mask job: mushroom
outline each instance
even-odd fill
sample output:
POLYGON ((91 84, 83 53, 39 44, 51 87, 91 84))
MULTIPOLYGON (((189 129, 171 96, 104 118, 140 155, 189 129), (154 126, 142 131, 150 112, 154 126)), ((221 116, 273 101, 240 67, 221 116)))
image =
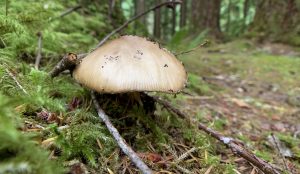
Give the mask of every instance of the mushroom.
POLYGON ((113 94, 117 93, 151 91, 173 93, 180 92, 185 86, 187 79, 187 74, 181 62, 176 59, 176 57, 165 49, 159 47, 159 45, 137 36, 122 36, 122 37, 115 39, 96 49, 81 61, 79 65, 73 70, 73 77, 81 84, 91 89, 101 93, 108 93, 113 94))

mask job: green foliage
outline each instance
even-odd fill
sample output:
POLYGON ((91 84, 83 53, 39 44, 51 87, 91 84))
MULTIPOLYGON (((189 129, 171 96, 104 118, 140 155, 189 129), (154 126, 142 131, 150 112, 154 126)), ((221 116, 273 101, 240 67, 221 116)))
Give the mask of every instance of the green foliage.
MULTIPOLYGON (((57 156, 58 161, 69 160, 76 158, 80 158, 84 162, 92 167, 99 166, 98 160, 99 154, 102 156, 108 156, 115 147, 115 145, 107 130, 101 125, 94 113, 89 112, 84 108, 71 112, 67 112, 67 106, 74 96, 84 98, 86 93, 82 87, 74 82, 71 77, 63 76, 53 79, 50 78, 47 72, 60 57, 67 52, 83 53, 88 51, 95 46, 99 39, 108 33, 112 27, 107 24, 107 8, 101 5, 102 2, 79 2, 75 0, 69 1, 52 1, 48 0, 26 1, 9 0, 0 2, 0 91, 6 96, 0 95, 0 143, 0 173, 62 173, 62 166, 53 161, 48 160, 49 153, 44 149, 40 149, 37 142, 33 142, 33 138, 47 139, 58 135, 58 139, 55 144, 62 152, 57 156), (66 130, 60 133, 56 127, 60 125, 44 125, 46 122, 40 122, 43 126, 48 127, 43 134, 33 134, 26 132, 20 132, 20 123, 27 119, 39 121, 35 114, 43 109, 65 116, 70 122, 70 127, 66 130), (38 70, 32 68, 37 50, 37 43, 38 39, 37 32, 41 32, 43 44, 41 68, 38 70), (20 115, 13 113, 11 108, 12 102, 7 102, 7 97, 18 100, 18 107, 21 107, 20 115), (61 18, 60 14, 69 8, 78 5, 78 3, 82 3, 81 9, 61 18), (96 139, 105 146, 103 149, 99 149, 96 139), (17 80, 26 92, 22 91, 17 84, 17 80), (8 74, 7 69, 11 72, 15 79, 8 74), (48 128, 54 131, 48 132, 48 128)), ((122 15, 118 14, 119 18, 115 21, 117 26, 122 20, 122 15)), ((87 107, 84 102, 83 107, 87 107)))
POLYGON ((237 0, 223 0, 221 6, 220 15, 221 13, 220 23, 221 29, 227 36, 231 37, 235 37, 239 36, 244 33, 247 29, 249 25, 253 20, 255 13, 255 4, 253 0, 249 0, 248 3, 248 10, 246 15, 246 17, 244 13, 245 11, 245 1, 237 0))
POLYGON ((49 154, 37 146, 37 142, 33 141, 33 137, 29 134, 24 134, 17 130, 20 126, 18 117, 16 117, 17 114, 13 111, 12 106, 15 102, 0 94, 0 151, 0 173, 37 173, 54 174, 63 172, 62 167, 58 164, 48 159, 49 154))
MULTIPOLYGON (((60 135, 58 140, 57 140, 56 144, 62 151, 61 160, 68 160, 76 158, 83 159, 81 160, 86 161, 93 166, 100 165, 96 163, 97 161, 97 156, 101 153, 102 155, 106 155, 110 154, 115 147, 114 141, 109 135, 108 131, 98 122, 93 122, 85 120, 84 122, 75 124, 76 123, 75 119, 67 130, 60 135), (100 143, 104 144, 104 148, 100 149, 99 145, 97 143, 97 138, 100 143)), ((81 114, 90 114, 88 113, 79 113, 74 115, 77 117, 81 114)))
POLYGON ((286 144, 288 148, 289 147, 291 149, 294 156, 299 159, 300 157, 300 142, 299 138, 292 136, 294 135, 287 134, 277 133, 276 136, 278 136, 279 140, 286 144))
POLYGON ((140 122, 144 125, 150 130, 152 131, 155 137, 155 141, 157 141, 157 143, 161 143, 163 144, 167 143, 167 141, 168 135, 159 127, 158 126, 153 119, 146 114, 142 108, 138 107, 134 107, 132 111, 132 116, 137 117, 140 122))
POLYGON ((190 89, 200 95, 210 95, 212 92, 211 88, 205 81, 204 82, 202 78, 194 74, 190 73, 188 75, 188 89, 190 89))
POLYGON ((258 156, 258 157, 263 159, 269 162, 272 162, 273 160, 270 152, 265 151, 261 151, 257 150, 253 153, 256 153, 254 154, 258 156))
POLYGON ((199 34, 192 40, 190 42, 188 46, 188 49, 191 49, 196 47, 203 43, 205 39, 206 38, 209 31, 210 30, 205 30, 203 31, 199 34))
MULTIPOLYGON (((178 46, 181 45, 182 41, 189 35, 189 31, 188 28, 185 28, 180 30, 174 34, 169 42, 169 47, 172 49, 178 49, 178 46)), ((185 49, 184 47, 183 49, 185 49)))

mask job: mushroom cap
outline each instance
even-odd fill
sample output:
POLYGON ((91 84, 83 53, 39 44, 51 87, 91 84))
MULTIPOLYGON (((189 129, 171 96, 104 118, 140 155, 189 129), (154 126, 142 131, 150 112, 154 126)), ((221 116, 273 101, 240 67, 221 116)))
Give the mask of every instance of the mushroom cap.
POLYGON ((91 89, 103 93, 119 93, 137 91, 152 91, 174 93, 181 91, 185 86, 187 79, 187 75, 183 65, 180 61, 177 60, 175 56, 166 50, 159 47, 159 45, 137 36, 123 36, 113 40, 100 47, 95 50, 82 60, 80 64, 76 66, 73 72, 73 76, 78 82, 91 89))

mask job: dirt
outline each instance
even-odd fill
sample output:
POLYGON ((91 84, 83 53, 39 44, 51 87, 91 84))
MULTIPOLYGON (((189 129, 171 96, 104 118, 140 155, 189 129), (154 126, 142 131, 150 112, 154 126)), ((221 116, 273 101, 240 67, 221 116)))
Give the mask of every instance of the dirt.
MULTIPOLYGON (((271 162, 281 168, 287 168, 291 173, 299 173, 299 157, 293 153, 291 156, 282 157, 280 148, 273 146, 268 139, 268 135, 273 134, 277 136, 283 135, 289 137, 300 138, 300 107, 293 105, 289 102, 289 96, 287 92, 280 87, 284 84, 270 83, 261 79, 245 77, 237 73, 225 72, 220 69, 216 72, 211 65, 207 69, 212 71, 206 72, 205 76, 201 76, 207 84, 217 86, 223 90, 223 92, 216 92, 208 96, 200 96, 195 93, 191 95, 186 95, 185 100, 179 103, 183 106, 184 111, 192 115, 196 115, 204 110, 207 111, 202 118, 202 122, 214 124, 218 120, 222 120, 222 128, 216 127, 220 132, 226 135, 243 140, 248 148, 252 149, 258 156, 267 157, 255 152, 266 152, 270 156, 271 162)), ((300 54, 286 45, 278 44, 266 44, 257 48, 268 54, 277 55, 296 56, 300 54)), ((251 165, 241 158, 235 157, 239 172, 244 173, 256 173, 251 165)), ((300 143, 293 147, 290 142, 286 142, 281 138, 280 143, 284 144, 290 150, 296 148, 299 154, 300 143)), ((205 55, 200 55, 208 60, 214 53, 208 51, 205 55)), ((228 159, 228 155, 226 152, 223 159, 228 159)))

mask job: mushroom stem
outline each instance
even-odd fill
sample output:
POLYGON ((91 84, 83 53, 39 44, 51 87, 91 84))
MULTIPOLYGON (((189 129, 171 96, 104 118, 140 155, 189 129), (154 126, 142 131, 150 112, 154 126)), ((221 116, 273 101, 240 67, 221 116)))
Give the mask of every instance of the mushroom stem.
POLYGON ((91 91, 91 96, 99 117, 105 124, 111 134, 112 134, 118 145, 122 150, 130 159, 136 166, 138 168, 142 171, 143 174, 152 174, 153 172, 140 158, 132 149, 130 146, 128 146, 124 139, 121 136, 118 131, 113 125, 109 119, 109 118, 101 108, 96 98, 95 92, 91 91))
POLYGON ((74 68, 78 63, 79 65, 80 60, 78 59, 76 54, 70 53, 68 53, 68 54, 64 56, 62 60, 51 70, 50 75, 52 78, 57 76, 62 72, 67 69, 70 70, 74 69, 74 68))

